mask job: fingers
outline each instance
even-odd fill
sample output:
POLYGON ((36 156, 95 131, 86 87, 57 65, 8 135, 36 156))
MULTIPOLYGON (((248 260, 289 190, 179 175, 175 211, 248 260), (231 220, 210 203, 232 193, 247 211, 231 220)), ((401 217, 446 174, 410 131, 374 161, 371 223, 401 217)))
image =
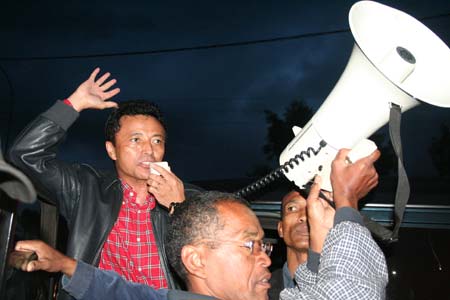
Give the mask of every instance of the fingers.
POLYGON ((331 180, 333 187, 333 192, 336 205, 337 208, 347 206, 357 209, 359 200, 368 194, 378 183, 378 174, 373 163, 380 157, 380 153, 377 149, 369 155, 351 163, 346 162, 342 163, 346 158, 350 150, 348 149, 340 149, 335 159, 332 164, 331 180))
MULTIPOLYGON (((327 191, 323 190, 322 191, 321 190, 322 194, 330 200, 332 201, 333 200, 333 196, 332 192, 327 191)), ((320 198, 320 193, 319 196, 320 198)))
POLYGON ((39 245, 39 244, 43 242, 36 240, 25 240, 21 241, 18 241, 15 246, 15 250, 20 251, 36 251, 40 248, 39 245))
POLYGON ((375 169, 375 174, 371 177, 368 184, 369 188, 369 190, 371 190, 378 185, 379 181, 379 176, 377 172, 376 171, 375 169))
POLYGON ((27 272, 31 272, 39 270, 45 270, 45 262, 41 261, 42 252, 46 252, 45 251, 46 244, 39 240, 24 240, 16 243, 15 250, 19 252, 16 253, 24 252, 35 253, 38 255, 35 259, 31 259, 32 256, 28 255, 29 258, 25 259, 21 265, 20 269, 27 272))
POLYGON ((101 69, 97 67, 97 68, 94 69, 94 70, 89 77, 90 82, 91 81, 95 81, 96 76, 99 74, 100 70, 101 69))
POLYGON ((149 191, 156 196, 157 193, 158 195, 164 191, 167 187, 167 180, 162 177, 162 176, 154 174, 150 174, 149 179, 147 182, 147 183, 149 187, 149 191))
POLYGON ((316 175, 315 179, 314 177, 314 182, 312 185, 307 199, 307 203, 311 203, 311 204, 319 199, 319 196, 320 188, 322 180, 320 176, 318 175, 316 175))
POLYGON ((119 94, 120 90, 120 88, 116 88, 112 90, 107 92, 103 93, 103 100, 109 99, 113 97, 118 94, 119 94))
POLYGON ((28 262, 26 266, 25 267, 24 271, 31 272, 41 270, 46 270, 46 266, 45 262, 37 261, 36 260, 34 261, 28 262))
POLYGON ((381 155, 379 150, 376 150, 369 155, 355 162, 355 164, 357 164, 361 165, 361 172, 365 171, 368 178, 368 186, 372 188, 376 186, 378 184, 378 180, 379 176, 375 168, 374 163, 379 159, 380 155, 381 155))
POLYGON ((108 79, 111 74, 108 72, 104 74, 97 80, 96 79, 96 83, 99 87, 100 86, 107 80, 105 79, 108 79))
POLYGON ((348 153, 352 150, 348 149, 342 148, 344 149, 340 149, 337 154, 335 158, 335 161, 345 162, 347 159, 348 153))
POLYGON ((182 181, 173 173, 164 169, 165 168, 161 168, 157 171, 162 175, 150 174, 147 183, 149 192, 154 195, 159 204, 164 206, 168 208, 171 202, 180 202, 184 201, 185 197, 184 192, 184 185, 182 181))
POLYGON ((153 169, 159 173, 162 177, 169 178, 173 173, 168 171, 168 170, 161 166, 156 163, 152 163, 150 167, 152 169, 153 169))
POLYGON ((110 108, 117 108, 118 106, 118 104, 116 102, 112 101, 106 101, 104 102, 103 103, 102 109, 103 107, 103 109, 110 108))
POLYGON ((89 78, 90 80, 94 80, 96 84, 103 93, 102 98, 104 100, 111 98, 116 95, 120 92, 120 88, 116 88, 110 91, 106 92, 104 91, 106 91, 117 83, 117 79, 112 79, 108 81, 105 81, 110 77, 111 73, 109 72, 108 72, 102 75, 99 79, 95 81, 95 78, 99 73, 100 69, 96 68, 89 78))
POLYGON ((165 184, 167 181, 163 176, 155 174, 150 174, 149 177, 150 181, 151 179, 151 184, 156 186, 165 184))
POLYGON ((377 149, 368 156, 367 157, 370 162, 373 163, 377 161, 381 155, 380 151, 377 149))
POLYGON ((115 79, 113 79, 108 81, 99 87, 102 89, 100 90, 105 91, 107 90, 115 84, 117 83, 117 80, 115 79))

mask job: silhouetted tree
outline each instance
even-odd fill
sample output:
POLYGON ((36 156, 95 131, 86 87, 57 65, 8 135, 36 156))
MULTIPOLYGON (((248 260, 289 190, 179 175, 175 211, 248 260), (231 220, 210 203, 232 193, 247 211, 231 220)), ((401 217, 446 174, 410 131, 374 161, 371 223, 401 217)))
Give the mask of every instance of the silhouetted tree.
POLYGON ((432 161, 434 166, 437 170, 440 176, 450 176, 450 130, 448 126, 443 123, 440 128, 441 132, 439 137, 433 137, 432 142, 428 150, 431 156, 432 161))
POLYGON ((265 110, 266 120, 268 126, 266 143, 263 147, 263 150, 268 160, 277 159, 281 153, 294 136, 292 129, 293 126, 304 126, 310 120, 313 115, 313 110, 301 100, 294 100, 286 109, 284 113, 284 119, 280 119, 277 114, 269 110, 265 110))

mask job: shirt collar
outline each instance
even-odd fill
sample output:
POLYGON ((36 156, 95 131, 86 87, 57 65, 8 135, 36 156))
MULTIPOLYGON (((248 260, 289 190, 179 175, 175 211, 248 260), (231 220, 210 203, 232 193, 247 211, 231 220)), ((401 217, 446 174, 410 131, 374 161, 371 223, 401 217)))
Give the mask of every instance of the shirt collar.
POLYGON ((149 206, 150 210, 152 210, 156 205, 155 197, 151 194, 149 193, 147 196, 146 201, 145 203, 141 205, 136 203, 137 195, 137 194, 130 185, 125 182, 124 180, 120 179, 121 181, 121 185, 123 193, 123 198, 124 204, 127 203, 132 203, 137 205, 141 207, 145 207, 149 206))
POLYGON ((287 264, 287 262, 285 262, 285 264, 283 266, 283 278, 284 288, 294 288, 295 286, 295 282, 293 278, 292 278, 289 270, 287 264))

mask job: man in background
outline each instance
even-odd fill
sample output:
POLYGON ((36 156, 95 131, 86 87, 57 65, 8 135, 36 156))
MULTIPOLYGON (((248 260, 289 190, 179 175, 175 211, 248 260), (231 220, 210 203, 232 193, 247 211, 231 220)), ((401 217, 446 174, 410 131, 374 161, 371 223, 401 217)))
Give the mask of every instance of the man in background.
POLYGON ((273 300, 277 300, 281 291, 286 288, 294 288, 296 284, 294 279, 294 275, 299 265, 307 261, 309 245, 309 228, 307 222, 307 211, 306 192, 303 190, 292 190, 284 196, 282 200, 280 209, 281 219, 278 223, 278 234, 283 240, 286 246, 286 261, 282 268, 277 269, 272 272, 272 276, 270 280, 271 286, 269 293, 269 299, 273 300))

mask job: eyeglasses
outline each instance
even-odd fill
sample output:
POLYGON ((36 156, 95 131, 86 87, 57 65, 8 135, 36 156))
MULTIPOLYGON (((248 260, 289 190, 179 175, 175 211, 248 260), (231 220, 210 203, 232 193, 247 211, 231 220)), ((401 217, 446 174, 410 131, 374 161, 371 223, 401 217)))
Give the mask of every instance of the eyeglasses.
POLYGON ((271 254, 273 250, 273 245, 271 242, 260 240, 251 240, 246 242, 240 247, 244 247, 249 249, 251 254, 255 254, 260 252, 264 252, 266 254, 270 257, 271 254))
POLYGON ((273 245, 271 242, 260 240, 251 240, 246 242, 232 241, 226 240, 206 239, 209 241, 221 243, 228 243, 235 244, 240 247, 246 248, 250 250, 250 254, 255 255, 263 251, 266 255, 270 256, 273 250, 273 245))

